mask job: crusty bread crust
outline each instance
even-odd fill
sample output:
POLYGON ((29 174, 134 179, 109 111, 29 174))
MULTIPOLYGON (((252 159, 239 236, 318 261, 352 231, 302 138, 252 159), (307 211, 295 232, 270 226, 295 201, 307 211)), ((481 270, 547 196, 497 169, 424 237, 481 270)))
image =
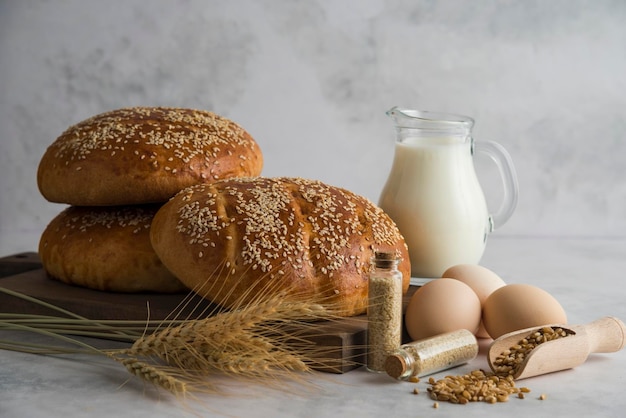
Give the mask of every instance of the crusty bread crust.
POLYGON ((150 233, 153 247, 165 265, 187 286, 211 301, 227 306, 251 299, 260 291, 284 289, 331 304, 346 316, 365 313, 367 305, 367 286, 371 260, 375 250, 396 251, 402 259, 399 268, 403 275, 403 290, 409 289, 410 263, 405 241, 393 221, 379 208, 368 200, 349 191, 317 181, 295 178, 271 178, 257 177, 220 180, 214 183, 192 186, 182 191, 162 207, 154 217, 150 233))
POLYGON ((44 268, 51 277, 62 282, 101 291, 128 292, 152 292, 169 293, 189 291, 161 262, 151 246, 149 232, 152 219, 159 207, 158 205, 136 205, 123 207, 68 207, 56 216, 48 225, 41 237, 39 245, 39 254, 44 268))
POLYGON ((263 164, 263 156, 257 143, 242 127, 228 119, 207 111, 176 108, 136 107, 119 109, 97 115, 68 128, 45 152, 38 167, 37 179, 40 192, 48 201, 80 206, 123 205, 164 202, 186 186, 236 176, 260 176, 263 164))

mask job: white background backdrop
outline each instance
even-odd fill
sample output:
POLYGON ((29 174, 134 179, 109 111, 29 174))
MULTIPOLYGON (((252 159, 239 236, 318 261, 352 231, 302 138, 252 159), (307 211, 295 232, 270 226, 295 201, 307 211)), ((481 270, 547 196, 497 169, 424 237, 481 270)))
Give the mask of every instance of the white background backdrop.
MULTIPOLYGON (((377 201, 393 158, 393 129, 384 112, 394 105, 465 114, 476 118, 475 138, 499 141, 508 149, 517 167, 521 199, 513 217, 495 236, 626 237, 626 2, 620 0, 486 1, 279 0, 183 1, 84 1, 0 0, 0 255, 35 250, 42 230, 64 206, 45 202, 36 186, 36 167, 47 146, 70 125, 107 110, 134 105, 180 106, 211 110, 239 122, 257 139, 265 155, 264 175, 312 177, 348 189, 377 201)), ((491 170, 479 168, 490 201, 498 201, 498 184, 487 179, 491 170)))

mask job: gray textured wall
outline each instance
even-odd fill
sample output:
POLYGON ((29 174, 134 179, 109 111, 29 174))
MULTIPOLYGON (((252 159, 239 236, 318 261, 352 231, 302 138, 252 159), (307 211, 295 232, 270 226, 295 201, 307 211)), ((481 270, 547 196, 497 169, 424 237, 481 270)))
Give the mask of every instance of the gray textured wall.
MULTIPOLYGON (((38 193, 35 177, 38 161, 48 145, 69 125, 109 109, 134 105, 160 105, 194 107, 215 111, 242 124, 257 139, 265 154, 264 176, 287 175, 315 178, 350 189, 375 201, 388 174, 393 154, 393 131, 384 111, 394 105, 467 114, 476 119, 475 138, 497 140, 509 150, 517 167, 521 191, 518 210, 497 235, 626 236, 626 180, 623 169, 626 151, 626 2, 618 0, 474 1, 453 0, 433 1, 321 1, 264 0, 200 1, 84 1, 0 0, 0 255, 35 249, 42 229, 64 206, 46 202, 38 193)), ((490 201, 497 202, 499 190, 489 168, 479 168, 490 201)))

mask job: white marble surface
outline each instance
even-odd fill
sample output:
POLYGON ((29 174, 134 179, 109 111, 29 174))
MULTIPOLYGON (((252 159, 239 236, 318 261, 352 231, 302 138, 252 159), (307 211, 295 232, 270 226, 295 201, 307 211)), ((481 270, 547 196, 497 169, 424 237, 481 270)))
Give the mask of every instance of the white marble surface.
MULTIPOLYGON (((227 380, 218 380, 220 384, 235 385, 234 396, 226 397, 205 395, 184 405, 172 397, 144 386, 134 378, 129 381, 125 371, 107 361, 84 357, 64 358, 44 357, 0 351, 0 417, 62 417, 73 416, 108 417, 113 416, 136 417, 229 416, 240 417, 344 417, 409 416, 434 417, 463 416, 467 417, 538 416, 566 417, 581 416, 623 417, 626 412, 626 399, 623 395, 626 379, 626 349, 616 353, 591 355, 587 362, 574 369, 520 381, 517 385, 529 387, 532 391, 524 400, 513 398, 507 403, 492 405, 476 402, 464 406, 441 403, 438 409, 432 408, 433 402, 425 396, 426 383, 417 384, 423 393, 416 396, 411 393, 415 384, 393 381, 385 375, 372 374, 360 369, 341 375, 318 374, 311 377, 315 390, 298 384, 293 387, 295 394, 271 390, 261 385, 240 384, 227 380), (548 395, 546 400, 537 400, 541 393, 548 395)), ((542 287, 558 299, 566 310, 570 323, 581 324, 609 315, 626 318, 626 309, 623 277, 626 270, 626 240, 606 239, 499 239, 490 240, 483 264, 497 272, 509 283, 528 283, 542 287)), ((484 354, 485 340, 480 355, 475 361, 454 371, 461 372, 487 366, 484 354)))
MULTIPOLYGON (((294 0, 170 1, 114 0, 0 1, 0 254, 34 250, 44 227, 62 208, 46 202, 38 193, 35 177, 37 165, 46 147, 71 124, 109 109, 133 105, 170 105, 209 109, 238 121, 254 135, 266 155, 264 175, 294 175, 320 179, 377 200, 392 159, 393 126, 383 113, 394 105, 467 114, 476 119, 475 138, 499 141, 509 150, 518 169, 521 193, 517 212, 499 233, 530 236, 626 236, 626 181, 623 158, 626 153, 624 114, 626 107, 626 24, 626 3, 612 0, 563 0, 541 1, 476 0, 409 1, 401 0, 294 0)), ((498 183, 483 179, 488 193, 497 197, 498 183)))

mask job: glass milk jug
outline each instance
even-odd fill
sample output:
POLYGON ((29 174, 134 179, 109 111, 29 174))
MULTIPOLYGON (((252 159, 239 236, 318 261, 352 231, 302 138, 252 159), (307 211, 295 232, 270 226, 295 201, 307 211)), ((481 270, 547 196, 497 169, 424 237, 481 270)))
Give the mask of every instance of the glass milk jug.
POLYGON ((396 223, 408 246, 413 277, 426 278, 440 277, 448 267, 459 264, 478 264, 483 254, 489 233, 501 226, 509 219, 516 207, 518 195, 517 178, 511 158, 502 146, 494 142, 475 142, 471 136, 474 120, 464 116, 403 109, 395 107, 387 112, 395 124, 396 132, 395 155, 389 176, 380 196, 379 205, 396 223), (473 155, 478 152, 487 154, 496 164, 504 185, 503 201, 496 213, 490 214, 485 198, 474 168, 473 155))

